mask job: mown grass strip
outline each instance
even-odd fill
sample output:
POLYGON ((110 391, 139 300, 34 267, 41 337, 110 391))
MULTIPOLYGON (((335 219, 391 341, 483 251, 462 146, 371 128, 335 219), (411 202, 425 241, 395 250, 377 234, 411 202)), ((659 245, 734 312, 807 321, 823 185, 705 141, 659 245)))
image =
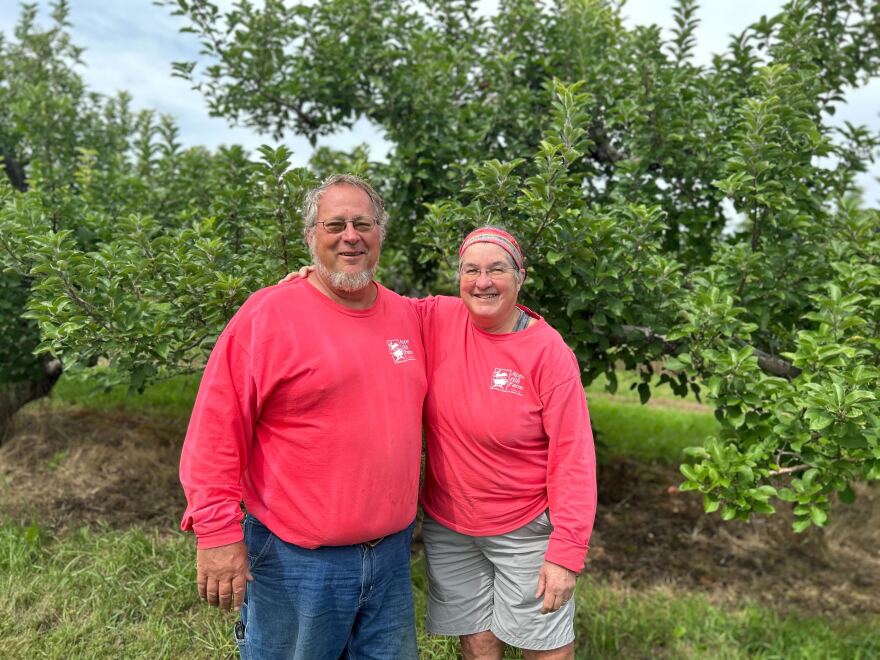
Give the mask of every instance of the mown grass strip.
MULTIPOLYGON (((643 406, 638 403, 638 397, 624 388, 621 393, 612 397, 599 391, 594 383, 587 391, 591 416, 600 446, 608 455, 627 456, 643 461, 676 464, 682 461, 684 447, 702 444, 706 437, 717 431, 717 423, 710 411, 675 408, 680 399, 667 397, 659 400, 669 402, 669 406, 643 406)), ((106 390, 63 376, 53 392, 55 401, 80 405, 100 410, 121 409, 139 413, 181 418, 189 418, 200 379, 197 373, 169 379, 146 388, 143 394, 130 394, 126 387, 119 386, 106 390)))
POLYGON ((53 400, 64 403, 80 405, 100 410, 109 410, 122 409, 134 412, 172 417, 188 418, 191 414, 201 377, 201 373, 175 376, 146 387, 143 393, 131 393, 127 387, 120 385, 106 389, 96 386, 92 383, 63 375, 51 393, 53 400))
MULTIPOLYGON (((58 537, 16 524, 2 523, 0 533, 0 623, 4 657, 61 657, 232 658, 237 654, 230 634, 234 615, 221 613, 200 604, 195 593, 194 542, 180 533, 164 536, 139 530, 84 529, 58 537)), ((584 658, 868 658, 880 656, 880 622, 876 617, 841 620, 780 614, 769 608, 750 603, 723 607, 708 603, 702 596, 657 587, 641 591, 607 585, 587 575, 578 586, 577 655, 584 658)), ((421 658, 446 659, 457 658, 456 640, 426 635, 423 624, 427 587, 422 556, 412 560, 421 658)))
POLYGON ((600 456, 604 453, 616 456, 626 456, 642 461, 676 465, 683 461, 685 447, 702 444, 708 436, 718 432, 718 423, 711 412, 640 405, 638 402, 624 402, 598 397, 589 401, 591 421, 596 433, 600 456))

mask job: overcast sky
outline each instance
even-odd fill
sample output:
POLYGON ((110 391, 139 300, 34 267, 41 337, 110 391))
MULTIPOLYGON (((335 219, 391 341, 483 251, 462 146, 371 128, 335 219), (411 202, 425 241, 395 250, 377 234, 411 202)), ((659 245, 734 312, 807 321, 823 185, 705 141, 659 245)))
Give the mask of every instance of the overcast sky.
MULTIPOLYGON (((237 143, 252 149, 263 143, 275 144, 272 139, 241 127, 230 127, 225 120, 209 117, 204 99, 183 80, 171 77, 171 62, 198 59, 199 42, 194 35, 178 32, 185 22, 171 15, 168 8, 154 6, 150 0, 70 0, 74 42, 85 48, 83 76, 92 89, 111 95, 122 89, 132 94, 135 108, 151 108, 174 116, 181 131, 181 142, 187 145, 203 144, 209 147, 237 143)), ((776 12, 784 3, 779 0, 705 0, 698 13, 701 20, 696 53, 697 63, 708 63, 712 53, 724 50, 730 34, 739 32, 762 15, 776 12)), ((850 94, 847 105, 839 110, 834 121, 864 124, 876 131, 880 128, 880 80, 874 80, 869 86, 850 94)), ((629 23, 655 23, 666 29, 672 28, 672 0, 628 0, 623 11, 629 23)), ((388 150, 378 130, 362 120, 350 131, 322 138, 319 143, 345 149, 364 142, 369 143, 372 157, 382 157, 388 150)), ((0 0, 0 31, 10 35, 20 12, 20 2, 13 0, 0 0)), ((861 178, 870 204, 876 206, 880 201, 880 165, 875 164, 871 173, 861 178)), ((306 139, 288 134, 283 141, 294 151, 295 164, 305 164, 312 150, 306 139)), ((496 4, 493 0, 483 0, 484 11, 491 12, 496 4)), ((48 7, 48 2, 42 0, 41 7, 48 7)), ((226 0, 217 4, 232 4, 226 0)))

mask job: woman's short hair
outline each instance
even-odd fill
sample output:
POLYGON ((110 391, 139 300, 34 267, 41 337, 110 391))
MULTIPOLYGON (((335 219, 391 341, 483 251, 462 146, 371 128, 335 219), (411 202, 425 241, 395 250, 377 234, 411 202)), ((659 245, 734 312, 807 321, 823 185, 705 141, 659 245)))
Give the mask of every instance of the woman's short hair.
MULTIPOLYGON (((515 281, 519 286, 522 282, 522 273, 521 268, 524 269, 525 265, 525 259, 518 242, 515 237, 503 227, 495 225, 485 225, 472 230, 462 243, 462 249, 468 241, 468 239, 473 236, 478 235, 481 231, 490 230, 486 233, 499 232, 513 239, 512 245, 508 247, 507 245, 500 245, 504 251, 506 260, 513 269, 515 281), (509 251, 509 247, 516 251, 521 260, 522 266, 518 265, 516 261, 509 251)), ((459 257, 456 277, 459 278, 462 264, 462 258, 463 250, 459 249, 459 257)), ((496 241, 484 241, 493 243, 496 241)), ((474 242, 483 242, 478 240, 474 242)))

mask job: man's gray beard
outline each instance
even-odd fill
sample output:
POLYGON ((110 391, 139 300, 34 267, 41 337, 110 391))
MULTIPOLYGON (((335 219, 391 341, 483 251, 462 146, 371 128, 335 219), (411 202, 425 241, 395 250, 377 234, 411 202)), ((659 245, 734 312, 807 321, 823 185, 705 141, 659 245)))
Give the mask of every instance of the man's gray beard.
POLYGON ((317 257, 313 252, 313 262, 318 273, 325 281, 329 282, 333 289, 350 293, 358 291, 368 286, 371 282, 373 278, 374 268, 369 268, 357 273, 349 273, 329 270, 317 257))

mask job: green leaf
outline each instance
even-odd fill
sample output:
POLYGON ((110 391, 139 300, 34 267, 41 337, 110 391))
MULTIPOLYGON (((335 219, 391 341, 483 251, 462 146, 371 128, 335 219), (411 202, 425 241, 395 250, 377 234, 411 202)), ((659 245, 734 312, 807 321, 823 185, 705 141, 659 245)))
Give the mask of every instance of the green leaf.
POLYGON ((709 457, 709 453, 704 447, 700 446, 692 446, 690 447, 686 447, 682 450, 685 455, 689 457, 700 458, 704 459, 709 457))
POLYGON ((754 512, 763 514, 770 515, 775 513, 775 508, 767 502, 761 501, 757 501, 752 504, 752 508, 754 512))
POLYGON ((740 407, 737 406, 727 407, 726 416, 727 422, 736 429, 742 427, 745 422, 745 415, 740 407))
POLYGON ((704 509, 706 513, 712 513, 718 510, 719 506, 720 508, 721 501, 711 497, 706 493, 704 496, 704 509))
POLYGON ((856 495, 850 484, 847 484, 845 488, 839 492, 838 495, 842 503, 851 504, 856 500, 856 495))
POLYGON ((805 486, 809 487, 813 481, 819 473, 818 469, 815 468, 811 468, 805 471, 801 481, 805 486))
POLYGON ((838 438, 838 442, 842 447, 853 450, 867 448, 868 444, 867 439, 862 435, 846 435, 838 438))
POLYGON ((699 478, 696 472, 692 466, 687 464, 681 464, 680 469, 681 473, 689 480, 696 483, 699 483, 699 478))

